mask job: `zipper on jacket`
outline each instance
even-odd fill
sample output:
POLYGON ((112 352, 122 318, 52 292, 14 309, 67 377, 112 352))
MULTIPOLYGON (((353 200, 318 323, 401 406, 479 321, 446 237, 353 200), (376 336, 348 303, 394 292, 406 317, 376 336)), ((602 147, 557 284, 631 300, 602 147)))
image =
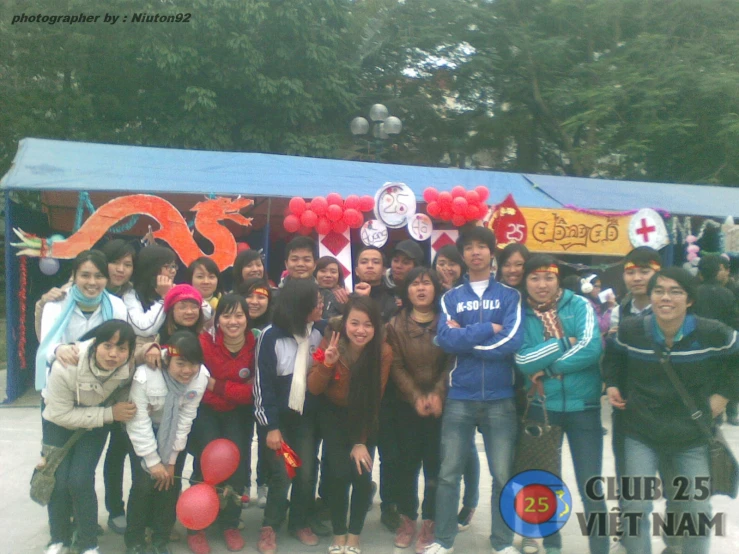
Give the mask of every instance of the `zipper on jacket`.
MULTIPOLYGON (((482 372, 481 370, 482 378, 482 395, 481 400, 485 401, 485 363, 482 359, 482 372)), ((483 323, 483 302, 484 292, 480 299, 480 309, 479 313, 480 317, 480 322, 483 323)))

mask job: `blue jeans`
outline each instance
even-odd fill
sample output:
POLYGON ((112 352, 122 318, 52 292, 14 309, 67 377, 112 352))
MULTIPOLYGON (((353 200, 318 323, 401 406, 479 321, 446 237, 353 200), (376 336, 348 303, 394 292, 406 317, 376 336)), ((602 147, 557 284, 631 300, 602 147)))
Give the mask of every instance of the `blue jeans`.
POLYGON ((476 445, 474 441, 474 434, 473 441, 471 445, 469 457, 463 474, 464 482, 464 490, 462 503, 463 507, 472 508, 477 508, 479 500, 480 463, 476 445))
POLYGON ((478 426, 483 436, 489 469, 493 478, 491 503, 492 523, 490 542, 493 548, 500 550, 512 544, 513 533, 502 519, 499 506, 502 489, 511 477, 515 444, 517 433, 517 420, 514 400, 511 398, 488 402, 447 400, 442 418, 441 445, 441 465, 437 495, 435 541, 446 548, 452 548, 458 530, 457 513, 459 502, 461 478, 471 452, 475 430, 478 426))
MULTIPOLYGON (((662 478, 671 486, 666 486, 662 489, 668 494, 667 503, 667 514, 674 513, 678 522, 683 514, 690 514, 697 527, 699 513, 711 517, 710 495, 704 500, 696 500, 702 493, 696 491, 696 477, 705 478, 710 475, 708 446, 699 446, 684 450, 667 452, 647 445, 627 435, 625 439, 625 477, 653 477, 661 468, 662 478), (671 485, 676 477, 686 478, 688 487, 683 492, 690 500, 676 500, 672 497, 675 490, 671 485)), ((653 506, 652 500, 623 500, 624 513, 641 513, 642 517, 636 529, 630 528, 631 520, 625 520, 623 543, 629 553, 651 554, 651 533, 650 516, 653 506)), ((682 554, 708 554, 710 544, 710 533, 705 536, 691 537, 676 537, 667 542, 675 546, 682 545, 682 554)))
MULTIPOLYGON (((578 490, 584 506, 586 518, 592 513, 607 513, 606 500, 596 501, 588 498, 585 492, 586 483, 590 478, 602 475, 603 436, 602 432, 601 411, 599 407, 594 409, 572 412, 558 412, 548 411, 549 422, 562 428, 563 433, 567 438, 573 462, 578 490)), ((589 548, 590 554, 607 554, 609 550, 609 536, 590 536, 589 541, 589 548)), ((553 547, 562 548, 562 538, 559 532, 544 538, 543 542, 545 547, 553 547)), ((544 422, 542 409, 537 406, 531 406, 528 417, 544 422)))

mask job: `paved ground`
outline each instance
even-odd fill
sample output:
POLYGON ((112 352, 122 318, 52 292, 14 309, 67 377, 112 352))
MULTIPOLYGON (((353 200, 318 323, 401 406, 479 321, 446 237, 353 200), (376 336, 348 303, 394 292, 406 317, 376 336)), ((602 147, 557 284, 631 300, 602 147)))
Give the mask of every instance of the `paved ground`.
MULTIPOLYGON (((0 407, 0 482, 2 486, 2 502, 0 506, 0 518, 3 530, 0 534, 0 554, 41 553, 49 538, 46 510, 32 502, 28 495, 28 484, 33 467, 37 461, 40 438, 39 411, 27 397, 22 401, 26 407, 0 407)), ((490 503, 491 477, 484 469, 481 481, 481 503, 470 530, 458 536, 455 551, 459 553, 490 553, 488 537, 490 529, 490 503)), ((713 503, 713 512, 724 512, 726 516, 725 536, 713 538, 711 552, 721 554, 739 552, 739 501, 719 496, 713 503)), ((380 510, 377 501, 368 516, 363 536, 363 549, 366 554, 410 554, 412 549, 402 550, 393 547, 393 535, 384 530, 379 521, 380 510)), ((581 535, 576 518, 572 517, 564 528, 564 553, 580 554, 588 552, 586 539, 581 535)), ((244 533, 247 540, 247 552, 254 552, 263 511, 253 505, 243 511, 244 533)), ((99 521, 107 531, 100 539, 100 549, 103 554, 124 552, 122 538, 107 530, 107 515, 102 504, 99 510, 99 521)), ((324 553, 329 542, 324 538, 318 547, 305 547, 289 536, 279 538, 279 553, 284 554, 324 553)), ((582 512, 582 503, 578 500, 569 452, 564 448, 564 480, 570 487, 575 498, 573 512, 582 512)), ((725 433, 735 451, 739 453, 739 428, 724 426, 725 433)), ((609 436, 605 450, 604 475, 614 475, 609 436)), ((211 540, 213 554, 228 552, 221 538, 215 534, 211 540)), ((102 464, 98 468, 97 487, 99 499, 103 498, 102 464)), ((177 554, 189 552, 184 541, 173 544, 173 551, 177 554)), ((610 408, 604 410, 604 425, 610 429, 610 408)), ((486 463, 482 443, 478 439, 478 449, 484 468, 486 463)), ((652 552, 659 553, 662 549, 661 539, 655 539, 652 552)), ((125 489, 130 482, 127 474, 125 489)))

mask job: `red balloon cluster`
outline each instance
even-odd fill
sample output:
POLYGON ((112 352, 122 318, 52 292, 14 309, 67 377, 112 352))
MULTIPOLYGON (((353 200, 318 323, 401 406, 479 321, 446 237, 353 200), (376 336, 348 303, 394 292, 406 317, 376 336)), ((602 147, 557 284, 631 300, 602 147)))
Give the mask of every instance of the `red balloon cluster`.
POLYGON ((483 186, 478 186, 471 190, 467 190, 463 187, 458 185, 453 188, 451 192, 447 191, 439 192, 435 187, 429 187, 424 190, 423 197, 427 204, 427 212, 429 216, 446 221, 451 221, 453 225, 459 227, 469 222, 481 219, 486 215, 488 207, 485 203, 490 192, 483 186))
POLYGON ((374 207, 374 198, 368 195, 360 197, 356 195, 349 195, 345 200, 337 193, 331 193, 324 197, 315 197, 309 203, 299 197, 293 197, 289 203, 289 213, 285 218, 283 222, 284 229, 290 233, 297 232, 304 235, 310 235, 314 230, 322 236, 332 231, 343 233, 349 228, 360 228, 365 220, 362 212, 372 211, 374 207))

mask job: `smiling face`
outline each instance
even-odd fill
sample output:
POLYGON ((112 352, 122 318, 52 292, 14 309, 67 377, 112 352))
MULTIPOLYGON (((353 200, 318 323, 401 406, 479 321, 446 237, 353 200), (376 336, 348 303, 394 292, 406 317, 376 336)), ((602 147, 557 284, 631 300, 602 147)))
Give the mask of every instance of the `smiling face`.
POLYGON ((222 330, 224 336, 230 339, 241 339, 245 334, 247 327, 247 316, 240 305, 236 304, 233 310, 222 313, 218 320, 218 328, 222 330))
POLYGON ((99 344, 96 349, 95 354, 96 365, 101 369, 108 371, 112 371, 123 365, 128 361, 130 352, 128 343, 117 344, 120 340, 120 333, 116 332, 109 340, 99 344))
POLYGON ((246 280, 250 278, 260 278, 260 279, 264 277, 264 266, 262 261, 259 257, 242 268, 242 279, 246 280))
POLYGON ((555 273, 548 272, 533 272, 528 275, 526 279, 526 286, 528 295, 536 302, 540 304, 552 301, 557 295, 559 288, 559 282, 555 273))
POLYGON ((290 252, 285 264, 289 277, 295 279, 312 278, 315 266, 315 259, 312 250, 308 249, 297 249, 290 252))
POLYGON ((107 284, 108 280, 102 272, 97 267, 92 261, 86 261, 79 266, 74 276, 74 283, 86 298, 95 298, 103 292, 107 284))
POLYGON ((205 299, 211 298, 214 294, 218 285, 218 277, 216 274, 210 273, 204 266, 200 265, 194 269, 192 276, 192 286, 198 290, 205 299))
POLYGON ((434 285, 427 273, 416 278, 408 287, 408 298, 414 308, 423 311, 423 310, 432 306, 435 296, 434 285))
POLYGON ((117 260, 108 263, 109 285, 116 288, 120 288, 121 287, 130 281, 134 269, 133 258, 131 254, 127 254, 127 255, 117 260))
POLYGON ((664 277, 658 277, 650 295, 650 300, 653 312, 658 324, 673 324, 684 319, 686 315, 688 307, 692 306, 692 300, 689 300, 687 293, 677 281, 664 277))
POLYGON ((384 270, 382 255, 379 251, 371 249, 362 251, 357 261, 356 273, 358 278, 362 281, 371 284, 369 285, 379 284, 382 278, 382 274, 384 270))
POLYGON ((520 252, 514 252, 506 261, 501 268, 501 278, 503 283, 511 287, 518 287, 523 280, 525 259, 520 252))
POLYGON ((363 311, 356 309, 352 309, 347 316, 345 324, 345 329, 348 340, 354 347, 361 348, 365 346, 373 339, 375 332, 374 327, 368 315, 363 311))
POLYGON ((463 259, 469 270, 470 274, 477 274, 482 277, 486 272, 489 276, 492 259, 492 254, 487 244, 478 240, 473 240, 466 243, 463 250, 463 259))
POLYGON ((179 383, 186 384, 190 383, 194 377, 198 374, 200 368, 200 364, 190 362, 179 356, 173 356, 170 360, 167 371, 172 378, 179 383))
POLYGON ((172 308, 174 321, 178 326, 191 327, 195 325, 200 315, 201 306, 197 302, 190 300, 183 300, 174 304, 172 308))
POLYGON ((447 289, 452 287, 457 282, 461 276, 462 266, 442 255, 438 255, 436 263, 436 270, 439 275, 443 285, 447 289))
POLYGON ((269 304, 269 298, 262 294, 252 292, 246 299, 249 312, 248 317, 253 320, 263 315, 267 311, 269 304))
POLYGON ((339 266, 335 263, 329 263, 326 267, 318 270, 316 274, 316 277, 319 287, 329 289, 335 288, 339 282, 339 266))

